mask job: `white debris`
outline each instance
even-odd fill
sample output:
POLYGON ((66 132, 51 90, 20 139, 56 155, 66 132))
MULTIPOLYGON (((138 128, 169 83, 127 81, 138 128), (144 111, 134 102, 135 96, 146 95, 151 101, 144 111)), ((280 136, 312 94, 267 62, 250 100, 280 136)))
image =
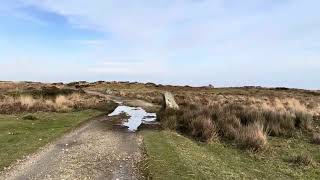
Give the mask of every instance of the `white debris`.
POLYGON ((127 127, 128 127, 129 130, 134 132, 135 131, 137 130, 139 126, 144 122, 142 121, 151 122, 156 120, 156 113, 147 113, 143 108, 139 107, 120 106, 119 106, 108 116, 116 116, 122 114, 120 113, 124 113, 131 117, 127 120, 129 121, 122 124, 127 127))

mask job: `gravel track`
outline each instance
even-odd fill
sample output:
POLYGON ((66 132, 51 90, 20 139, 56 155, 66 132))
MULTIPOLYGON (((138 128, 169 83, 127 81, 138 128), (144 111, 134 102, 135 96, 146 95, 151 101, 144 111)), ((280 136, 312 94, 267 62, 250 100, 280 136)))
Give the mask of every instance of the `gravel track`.
POLYGON ((46 179, 119 179, 141 179, 137 166, 137 163, 141 160, 142 156, 140 149, 142 143, 142 139, 137 133, 128 133, 125 129, 113 128, 107 116, 101 116, 90 121, 79 128, 65 135, 58 140, 46 146, 38 152, 15 164, 0 175, 0 179, 46 179))

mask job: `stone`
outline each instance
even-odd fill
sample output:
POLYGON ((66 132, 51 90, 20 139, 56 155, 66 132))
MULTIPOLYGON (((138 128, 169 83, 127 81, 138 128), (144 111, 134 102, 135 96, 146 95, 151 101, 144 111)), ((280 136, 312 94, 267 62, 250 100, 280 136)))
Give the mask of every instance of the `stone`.
POLYGON ((166 109, 171 109, 178 110, 179 108, 178 104, 176 102, 174 97, 172 93, 168 92, 165 92, 163 95, 163 108, 166 109))

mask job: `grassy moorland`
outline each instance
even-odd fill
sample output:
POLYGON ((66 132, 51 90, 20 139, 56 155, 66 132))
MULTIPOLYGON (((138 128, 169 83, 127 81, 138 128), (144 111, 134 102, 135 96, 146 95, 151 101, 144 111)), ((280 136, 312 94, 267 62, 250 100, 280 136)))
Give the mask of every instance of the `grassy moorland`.
POLYGON ((1 82, 0 87, 0 170, 17 160, 35 151, 49 142, 60 136, 64 133, 85 121, 100 114, 110 112, 116 107, 115 103, 103 97, 89 95, 80 90, 69 89, 49 84, 33 83, 19 83, 1 82))
POLYGON ((21 83, 13 85, 8 83, 0 87, 0 109, 2 114, 16 114, 14 115, 2 115, 9 117, 24 112, 34 113, 39 111, 51 113, 74 113, 88 109, 99 109, 103 107, 110 107, 103 104, 108 100, 85 94, 81 89, 95 90, 106 94, 144 100, 156 104, 162 104, 162 92, 169 91, 173 93, 180 108, 179 110, 159 110, 158 117, 161 124, 162 130, 158 131, 143 131, 146 159, 142 164, 143 171, 152 179, 320 179, 320 92, 300 89, 249 87, 235 88, 189 87, 156 85, 152 83, 106 82, 89 83, 85 82, 75 82, 68 85, 56 85, 60 90, 49 91, 40 84, 21 83), (72 91, 64 91, 69 87, 72 91))
POLYGON ((147 160, 143 168, 152 179, 208 179, 212 178, 225 179, 320 179, 320 156, 319 151, 320 145, 320 92, 297 89, 249 87, 237 88, 221 88, 203 87, 199 88, 156 85, 151 83, 147 84, 133 83, 102 83, 89 84, 86 88, 95 89, 110 94, 132 98, 138 98, 155 103, 161 103, 162 99, 161 94, 165 91, 173 92, 181 110, 161 110, 158 115, 163 131, 152 131, 142 132, 146 150, 147 160))
POLYGON ((318 147, 307 142, 303 137, 283 139, 275 137, 268 138, 269 148, 258 152, 244 151, 237 148, 231 143, 218 141, 209 143, 203 143, 195 141, 171 131, 142 131, 144 138, 144 143, 148 157, 145 166, 148 176, 154 179, 318 179, 320 176, 320 168, 319 164, 320 156, 320 152, 318 147))

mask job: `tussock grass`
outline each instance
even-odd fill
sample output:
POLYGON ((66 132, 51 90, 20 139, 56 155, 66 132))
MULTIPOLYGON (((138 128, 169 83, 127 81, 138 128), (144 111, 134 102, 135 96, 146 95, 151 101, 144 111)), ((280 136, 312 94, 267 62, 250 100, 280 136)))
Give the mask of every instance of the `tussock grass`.
POLYGON ((97 109, 102 110, 104 105, 110 102, 108 99, 100 98, 101 97, 92 96, 85 94, 75 93, 67 95, 59 95, 52 97, 40 97, 28 95, 12 96, 7 96, 9 95, 3 96, 0 100, 0 114, 7 114, 25 112, 34 112, 38 111, 49 112, 69 112, 74 110, 93 109, 97 109))
POLYGON ((27 115, 22 117, 22 119, 27 120, 35 120, 39 119, 35 116, 30 114, 27 115))
POLYGON ((159 115, 159 119, 165 129, 177 130, 204 142, 208 142, 218 138, 233 140, 235 142, 241 147, 256 150, 262 149, 267 146, 268 135, 275 136, 282 136, 291 137, 298 129, 309 133, 312 129, 312 116, 309 112, 295 111, 278 111, 270 108, 254 108, 249 106, 238 104, 226 104, 222 105, 218 104, 209 105, 189 104, 185 103, 180 110, 175 111, 173 110, 162 111, 159 115))
POLYGON ((17 101, 20 102, 21 105, 24 106, 29 109, 29 108, 33 107, 36 102, 36 101, 33 97, 29 96, 20 96, 17 101))
POLYGON ((236 140, 240 146, 241 145, 242 147, 249 148, 255 150, 257 150, 265 148, 267 144, 267 135, 264 129, 263 124, 259 123, 260 122, 255 122, 242 127, 238 133, 240 133, 236 136, 236 140))
POLYGON ((296 112, 295 113, 295 126, 301 128, 305 129, 306 130, 312 130, 312 126, 313 116, 311 114, 300 111, 296 112))
POLYGON ((109 92, 108 94, 133 98, 143 99, 150 102, 156 102, 160 104, 162 98, 160 94, 164 91, 171 91, 174 95, 181 109, 177 111, 163 111, 159 112, 158 116, 164 129, 176 130, 184 134, 204 142, 209 142, 218 139, 231 141, 239 145, 239 147, 245 147, 249 149, 260 149, 268 145, 268 141, 269 137, 277 137, 290 138, 301 132, 305 135, 310 136, 310 132, 314 130, 314 124, 312 116, 316 116, 320 115, 320 94, 318 93, 305 90, 282 88, 269 88, 255 87, 233 88, 198 88, 160 85, 149 86, 139 83, 135 84, 129 83, 115 83, 103 83, 93 85, 88 88, 109 92))
POLYGON ((313 133, 312 142, 315 144, 320 144, 320 133, 313 133))
POLYGON ((300 154, 293 157, 291 161, 296 164, 302 166, 310 166, 308 165, 312 164, 313 160, 311 155, 306 153, 302 153, 304 154, 300 154))
POLYGON ((210 117, 200 116, 193 119, 191 120, 189 126, 191 130, 191 135, 196 138, 202 141, 210 141, 216 138, 217 136, 217 131, 215 123, 212 121, 210 117))
POLYGON ((161 103, 161 93, 166 91, 172 92, 181 108, 179 111, 160 111, 158 116, 163 128, 172 130, 170 131, 149 132, 144 135, 150 170, 151 177, 155 179, 259 179, 319 179, 319 147, 314 144, 317 138, 312 137, 312 133, 319 132, 320 122, 316 117, 320 117, 320 92, 285 88, 269 88, 255 87, 233 88, 199 88, 159 85, 148 86, 140 83, 135 84, 111 82, 94 85, 88 88, 97 89, 112 95, 143 99, 147 101, 161 103), (301 152, 305 152, 312 157, 312 166, 303 167, 292 164, 307 166, 309 158, 304 158, 301 152), (251 149, 243 151, 237 148, 251 149))

